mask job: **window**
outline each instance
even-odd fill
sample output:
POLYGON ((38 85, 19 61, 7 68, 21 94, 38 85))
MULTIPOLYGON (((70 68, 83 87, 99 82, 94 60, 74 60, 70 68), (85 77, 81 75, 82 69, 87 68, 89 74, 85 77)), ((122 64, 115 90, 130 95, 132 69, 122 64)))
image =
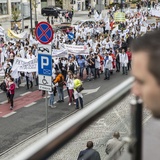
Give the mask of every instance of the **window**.
POLYGON ((6 0, 0 0, 0 15, 4 15, 8 14, 8 1, 6 0))

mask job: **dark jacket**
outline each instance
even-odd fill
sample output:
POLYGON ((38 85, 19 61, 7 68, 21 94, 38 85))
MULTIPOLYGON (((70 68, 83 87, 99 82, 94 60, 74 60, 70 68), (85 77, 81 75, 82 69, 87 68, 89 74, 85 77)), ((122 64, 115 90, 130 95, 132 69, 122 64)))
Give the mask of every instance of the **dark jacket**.
POLYGON ((80 152, 77 160, 101 160, 99 152, 95 151, 97 150, 91 149, 87 149, 85 150, 84 150, 80 152))

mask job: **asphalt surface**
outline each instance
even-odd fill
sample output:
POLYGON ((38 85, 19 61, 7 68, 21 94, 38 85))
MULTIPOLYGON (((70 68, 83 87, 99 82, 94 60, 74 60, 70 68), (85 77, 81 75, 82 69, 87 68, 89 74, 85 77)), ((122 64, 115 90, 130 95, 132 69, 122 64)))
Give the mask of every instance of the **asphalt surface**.
MULTIPOLYGON (((0 120, 0 145, 0 153, 1 153, 25 139, 34 134, 45 128, 46 119, 45 114, 45 99, 43 98, 39 100, 35 104, 30 107, 25 108, 23 107, 17 110, 16 114, 6 117, 1 117, 0 120)), ((96 93, 88 94, 84 94, 84 105, 86 105, 97 98, 110 90, 122 82, 130 76, 123 75, 120 73, 114 73, 109 81, 107 80, 103 80, 104 76, 102 74, 100 79, 93 80, 92 82, 84 81, 84 86, 85 90, 92 89, 94 89, 100 87, 100 88, 96 93)), ((52 109, 48 107, 48 123, 50 124, 54 123, 64 117, 73 112, 75 112, 75 107, 74 105, 70 106, 68 106, 68 102, 67 93, 65 90, 65 96, 66 98, 64 103, 56 104, 54 105, 58 106, 54 109, 52 109)), ((19 95, 26 92, 27 92, 25 87, 21 87, 16 91, 15 98, 20 96, 19 95)), ((4 93, 0 93, 0 102, 1 102, 7 99, 4 93)), ((31 91, 31 92, 37 89, 35 86, 31 91)), ((57 100, 57 96, 56 95, 55 100, 57 100)), ((2 106, 4 105, 0 105, 0 107, 2 106)))

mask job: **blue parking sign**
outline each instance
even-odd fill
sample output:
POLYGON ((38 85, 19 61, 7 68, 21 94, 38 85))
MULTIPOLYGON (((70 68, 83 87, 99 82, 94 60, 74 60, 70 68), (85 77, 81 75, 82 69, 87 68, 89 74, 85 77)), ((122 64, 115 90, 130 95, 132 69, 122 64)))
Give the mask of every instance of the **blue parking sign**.
POLYGON ((52 56, 51 55, 43 54, 38 54, 38 74, 41 75, 48 76, 52 76, 52 56))
POLYGON ((69 32, 68 35, 68 39, 71 40, 74 38, 74 34, 71 32, 69 32))

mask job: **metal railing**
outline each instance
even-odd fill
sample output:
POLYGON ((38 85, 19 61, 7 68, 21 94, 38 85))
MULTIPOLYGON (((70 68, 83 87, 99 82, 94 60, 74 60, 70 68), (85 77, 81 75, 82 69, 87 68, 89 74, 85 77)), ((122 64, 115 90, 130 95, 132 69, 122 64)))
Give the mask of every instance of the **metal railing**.
MULTIPOLYGON (((66 122, 66 123, 60 126, 52 132, 51 132, 37 142, 30 146, 25 150, 23 151, 12 160, 43 160, 47 159, 78 134, 83 131, 86 127, 102 115, 107 112, 124 97, 129 94, 134 79, 135 78, 131 77, 107 93, 100 97, 83 109, 70 117, 70 120, 66 122)), ((141 160, 141 154, 140 157, 141 151, 141 128, 139 132, 133 132, 130 142, 131 142, 130 149, 135 158, 131 159, 134 160, 141 160), (139 145, 139 148, 136 150, 132 149, 139 145), (139 137, 140 135, 140 138, 136 138, 139 137), (136 141, 139 140, 138 142, 136 141)), ((138 120, 141 121, 142 116, 140 115, 142 111, 142 109, 137 109, 137 107, 134 111, 133 117, 134 121, 132 127, 136 128, 139 127, 142 127, 140 123, 139 126, 134 122, 138 120)), ((139 107, 140 103, 139 102, 137 106, 136 104, 136 100, 132 105, 133 106, 139 107)), ((114 157, 114 154, 111 156, 114 157)))

